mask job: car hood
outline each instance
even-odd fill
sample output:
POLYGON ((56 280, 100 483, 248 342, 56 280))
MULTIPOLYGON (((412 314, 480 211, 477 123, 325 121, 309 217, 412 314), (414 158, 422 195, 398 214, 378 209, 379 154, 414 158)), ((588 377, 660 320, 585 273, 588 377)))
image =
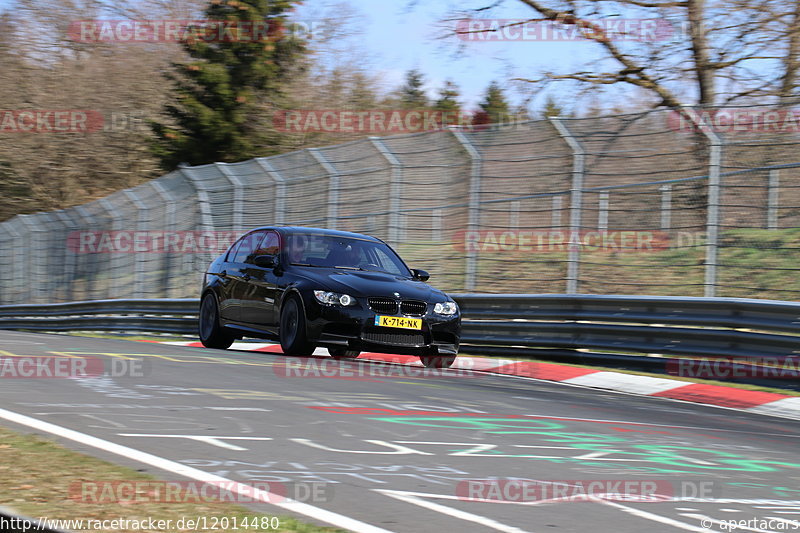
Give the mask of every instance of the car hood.
POLYGON ((402 299, 414 299, 428 301, 443 301, 447 299, 444 293, 423 282, 383 272, 325 269, 304 269, 302 276, 317 284, 320 290, 325 290, 364 297, 383 296, 394 298, 394 292, 400 293, 402 299))

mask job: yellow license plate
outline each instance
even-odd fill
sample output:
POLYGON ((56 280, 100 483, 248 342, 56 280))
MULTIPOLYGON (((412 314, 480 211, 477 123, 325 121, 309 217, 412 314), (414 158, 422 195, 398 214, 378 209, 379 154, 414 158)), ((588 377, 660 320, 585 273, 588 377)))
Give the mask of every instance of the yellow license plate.
POLYGON ((420 319, 399 317, 381 316, 375 316, 375 325, 378 326, 396 328, 422 330, 422 320, 420 319))

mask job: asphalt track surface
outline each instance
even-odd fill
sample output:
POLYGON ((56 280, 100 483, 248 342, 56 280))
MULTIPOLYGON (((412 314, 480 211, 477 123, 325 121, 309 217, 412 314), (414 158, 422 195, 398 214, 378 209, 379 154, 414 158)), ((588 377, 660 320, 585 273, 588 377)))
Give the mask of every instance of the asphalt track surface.
POLYGON ((212 350, 136 342, 2 331, 0 335, 0 357, 101 358, 105 369, 120 374, 78 379, 3 379, 0 391, 0 424, 22 431, 51 434, 70 448, 175 481, 206 474, 263 488, 268 481, 271 492, 296 497, 301 503, 258 504, 257 509, 270 514, 292 514, 308 522, 358 531, 426 532, 431 531, 619 531, 731 531, 729 520, 746 525, 736 531, 800 531, 800 422, 726 409, 597 390, 524 378, 447 371, 428 375, 420 369, 403 369, 382 363, 338 362, 325 357, 291 358, 279 354, 212 350), (647 502, 633 494, 643 491, 651 497, 647 502), (523 493, 519 480, 531 480, 523 493))

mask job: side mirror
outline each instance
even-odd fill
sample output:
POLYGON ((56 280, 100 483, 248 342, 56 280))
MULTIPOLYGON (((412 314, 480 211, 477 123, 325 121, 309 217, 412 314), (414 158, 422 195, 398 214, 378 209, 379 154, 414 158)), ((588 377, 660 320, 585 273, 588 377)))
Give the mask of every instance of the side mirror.
POLYGON ((256 257, 255 257, 254 261, 257 266, 264 268, 275 268, 277 265, 276 257, 272 255, 261 255, 256 257))
POLYGON ((417 269, 411 269, 414 279, 424 282, 428 281, 430 277, 429 273, 423 270, 417 269))

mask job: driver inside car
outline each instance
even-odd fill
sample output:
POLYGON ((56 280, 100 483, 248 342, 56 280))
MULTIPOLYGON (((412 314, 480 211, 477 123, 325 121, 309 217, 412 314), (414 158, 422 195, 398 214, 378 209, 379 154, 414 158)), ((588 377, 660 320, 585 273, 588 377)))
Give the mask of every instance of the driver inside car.
POLYGON ((288 257, 290 263, 303 263, 303 260, 306 247, 304 237, 297 235, 291 237, 288 249, 288 257))

